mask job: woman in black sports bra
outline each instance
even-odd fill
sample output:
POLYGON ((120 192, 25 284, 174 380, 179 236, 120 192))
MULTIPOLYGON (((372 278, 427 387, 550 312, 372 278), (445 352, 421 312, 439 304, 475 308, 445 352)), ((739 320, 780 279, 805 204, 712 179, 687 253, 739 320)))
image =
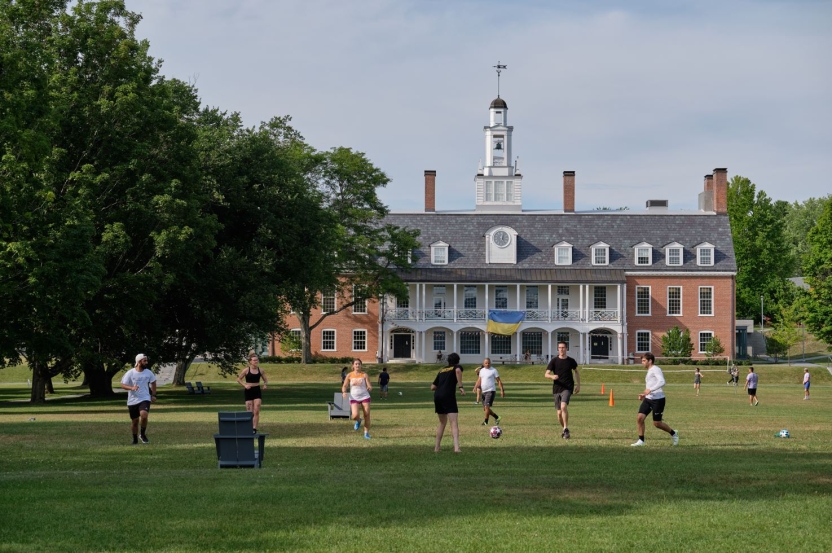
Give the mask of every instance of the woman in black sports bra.
POLYGON ((259 416, 262 399, 260 380, 263 380, 262 390, 267 388, 267 380, 266 376, 259 367, 259 357, 254 353, 250 353, 248 360, 249 366, 240 373, 236 381, 245 388, 244 394, 246 410, 253 413, 253 430, 256 434, 259 421, 259 416))

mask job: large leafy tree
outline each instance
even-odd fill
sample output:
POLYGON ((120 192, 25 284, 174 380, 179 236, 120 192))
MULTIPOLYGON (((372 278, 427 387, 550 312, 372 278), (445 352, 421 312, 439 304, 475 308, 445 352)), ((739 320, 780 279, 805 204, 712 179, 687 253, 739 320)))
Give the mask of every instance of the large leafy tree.
POLYGON ((665 333, 661 338, 662 352, 662 357, 677 358, 668 361, 672 364, 679 363, 679 358, 684 359, 689 359, 693 348, 690 332, 687 328, 683 330, 676 326, 674 326, 665 333))
POLYGON ((357 298, 378 298, 384 294, 405 295, 407 289, 395 270, 410 268, 410 254, 417 245, 418 232, 384 222, 388 210, 378 197, 377 190, 390 182, 388 176, 368 160, 364 154, 341 146, 326 152, 317 152, 309 148, 298 149, 296 161, 310 183, 322 194, 326 215, 319 218, 318 235, 305 238, 317 242, 307 246, 305 254, 298 266, 299 280, 290 286, 286 299, 300 321, 302 345, 302 361, 306 364, 311 358, 310 335, 326 318, 353 306, 357 298), (319 314, 313 319, 312 311, 320 305, 321 293, 336 293, 339 297, 336 310, 319 314))
POLYGON ((773 309, 781 302, 786 286, 786 279, 793 274, 794 259, 785 236, 785 215, 789 205, 785 202, 774 202, 762 191, 757 191, 755 185, 746 177, 734 176, 728 185, 728 211, 738 269, 736 280, 736 308, 739 316, 756 318, 759 314, 760 296, 764 297, 766 305, 773 309))
POLYGON ((814 335, 824 341, 828 346, 832 347, 832 201, 828 201, 825 206, 815 226, 809 231, 807 239, 809 250, 806 257, 805 268, 805 278, 810 287, 803 303, 807 326, 814 335))
POLYGON ((810 198, 802 202, 796 201, 789 205, 785 220, 785 234, 795 260, 795 276, 803 276, 805 272, 806 260, 809 250, 807 238, 809 232, 815 225, 823 212, 825 205, 832 201, 832 195, 820 198, 810 198))

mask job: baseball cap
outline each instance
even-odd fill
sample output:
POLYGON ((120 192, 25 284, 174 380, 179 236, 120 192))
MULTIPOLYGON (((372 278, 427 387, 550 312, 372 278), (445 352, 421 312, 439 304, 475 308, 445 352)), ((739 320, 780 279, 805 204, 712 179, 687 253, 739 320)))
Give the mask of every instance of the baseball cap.
POLYGON ((146 359, 147 357, 145 354, 141 353, 137 355, 135 359, 135 363, 138 364, 142 359, 146 359))

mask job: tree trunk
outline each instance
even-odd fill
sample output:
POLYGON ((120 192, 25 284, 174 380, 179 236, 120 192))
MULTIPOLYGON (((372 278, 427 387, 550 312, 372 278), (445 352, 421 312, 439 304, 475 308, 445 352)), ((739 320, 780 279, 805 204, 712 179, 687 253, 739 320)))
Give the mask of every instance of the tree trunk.
POLYGON ((302 354, 301 362, 304 364, 309 364, 312 358, 311 349, 311 340, 310 317, 307 313, 299 313, 298 319, 299 319, 301 334, 302 346, 301 350, 302 354))
POLYGON ((46 393, 49 394, 53 394, 55 393, 51 375, 48 375, 48 371, 44 371, 44 373, 46 373, 45 379, 45 383, 46 393))
POLYGON ((115 395, 113 388, 112 379, 113 376, 106 371, 105 367, 98 363, 84 364, 84 369, 85 378, 89 385, 90 393, 91 397, 111 397, 115 395))
POLYGON ((178 386, 185 386, 185 376, 187 371, 190 367, 195 357, 195 354, 188 354, 187 358, 177 359, 175 371, 173 379, 173 385, 178 386))
POLYGON ((39 364, 32 364, 32 385, 30 395, 30 403, 45 403, 46 399, 45 397, 46 393, 46 381, 48 377, 43 376, 45 372, 39 364))

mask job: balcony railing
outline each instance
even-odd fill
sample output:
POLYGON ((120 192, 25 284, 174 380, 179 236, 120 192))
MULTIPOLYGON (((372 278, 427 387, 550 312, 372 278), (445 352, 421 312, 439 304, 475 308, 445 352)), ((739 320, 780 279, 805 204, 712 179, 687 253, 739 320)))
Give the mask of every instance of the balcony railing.
POLYGON ((486 310, 482 309, 460 309, 458 311, 457 320, 464 321, 477 321, 486 319, 486 310))
POLYGON ((552 311, 552 321, 583 321, 580 310, 570 310, 558 309, 552 311))
MULTIPOLYGON (((431 321, 486 321, 487 309, 438 309, 418 310, 406 308, 388 309, 386 316, 388 320, 431 321)), ((526 315, 525 322, 557 322, 561 321, 582 322, 588 322, 583 310, 570 310, 558 309, 552 310, 530 309, 525 311, 526 315)), ((589 313, 589 322, 620 322, 620 310, 612 309, 591 309, 589 313)))
POLYGON ((423 316, 423 320, 446 320, 454 321, 454 309, 432 309, 421 312, 423 316))
POLYGON ((618 310, 600 309, 598 310, 594 309, 589 311, 590 321, 593 322, 617 322, 619 318, 618 314, 618 310))

